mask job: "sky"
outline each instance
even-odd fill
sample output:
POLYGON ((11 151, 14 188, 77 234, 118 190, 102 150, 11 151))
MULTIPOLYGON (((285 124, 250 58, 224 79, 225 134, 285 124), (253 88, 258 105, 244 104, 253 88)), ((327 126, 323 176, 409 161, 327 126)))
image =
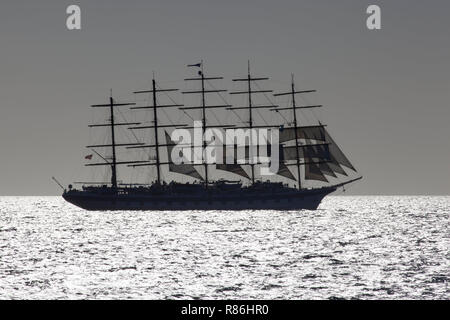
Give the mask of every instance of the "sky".
POLYGON ((347 194, 374 195, 450 195, 450 43, 448 39, 450 28, 450 2, 446 0, 398 0, 394 1, 358 0, 281 0, 173 1, 169 0, 91 1, 19 1, 3 0, 0 5, 0 195, 57 195, 62 192, 50 178, 54 175, 65 185, 78 179, 85 169, 83 165, 90 136, 87 126, 93 120, 89 105, 106 102, 111 87, 114 95, 123 100, 134 99, 131 91, 148 87, 154 71, 162 82, 179 86, 186 74, 186 65, 203 59, 210 73, 221 75, 227 80, 245 74, 249 58, 255 74, 270 76, 275 86, 289 85, 290 73, 295 73, 297 88, 318 89, 317 100, 324 105, 322 115, 332 135, 365 179, 347 189, 347 194), (81 30, 67 30, 66 25, 66 9, 71 3, 81 7, 81 30), (366 9, 371 3, 381 7, 381 30, 368 30, 366 26, 366 9))

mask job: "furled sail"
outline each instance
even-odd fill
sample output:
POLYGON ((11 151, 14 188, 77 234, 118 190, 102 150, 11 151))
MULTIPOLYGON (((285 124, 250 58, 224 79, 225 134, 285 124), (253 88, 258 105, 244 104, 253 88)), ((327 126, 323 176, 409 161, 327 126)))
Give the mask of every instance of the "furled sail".
POLYGON ((171 154, 173 149, 176 144, 171 138, 169 134, 166 131, 165 133, 169 163, 169 171, 172 172, 190 176, 197 179, 203 180, 203 179, 196 169, 195 169, 193 165, 189 164, 179 164, 179 165, 172 163, 171 158, 171 154))

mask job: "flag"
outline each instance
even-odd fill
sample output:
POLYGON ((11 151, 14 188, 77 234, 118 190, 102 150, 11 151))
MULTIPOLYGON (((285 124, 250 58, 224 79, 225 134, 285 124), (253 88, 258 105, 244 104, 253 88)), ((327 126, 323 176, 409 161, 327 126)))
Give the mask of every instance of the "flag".
POLYGON ((85 157, 86 158, 84 159, 91 160, 93 156, 91 153, 90 155, 86 155, 85 157))
POLYGON ((186 66, 188 67, 201 67, 201 63, 196 63, 198 64, 190 64, 186 66))

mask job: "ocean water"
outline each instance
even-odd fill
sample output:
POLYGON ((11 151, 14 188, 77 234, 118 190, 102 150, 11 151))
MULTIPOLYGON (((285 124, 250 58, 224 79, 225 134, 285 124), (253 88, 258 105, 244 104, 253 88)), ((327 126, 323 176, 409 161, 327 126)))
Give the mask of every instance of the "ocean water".
POLYGON ((277 299, 450 299, 450 230, 449 225, 450 197, 330 196, 325 199, 317 211, 292 211, 286 212, 260 211, 229 212, 225 211, 187 212, 88 212, 66 203, 59 197, 0 197, 0 299, 277 299))

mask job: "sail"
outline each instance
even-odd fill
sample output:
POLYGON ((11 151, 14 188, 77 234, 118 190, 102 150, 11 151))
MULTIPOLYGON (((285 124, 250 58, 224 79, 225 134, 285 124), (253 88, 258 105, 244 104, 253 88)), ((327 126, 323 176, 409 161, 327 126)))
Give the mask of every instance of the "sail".
MULTIPOLYGON (((356 170, 345 155, 338 146, 326 130, 324 128, 324 133, 325 139, 328 144, 328 161, 323 163, 317 164, 307 164, 305 167, 305 179, 323 181, 327 181, 325 175, 336 177, 336 173, 338 173, 347 176, 346 171, 341 167, 344 166, 356 172, 356 170)), ((306 138, 307 140, 312 139, 316 140, 316 136, 307 136, 306 138)), ((314 156, 311 150, 306 154, 309 156, 314 156)), ((319 146, 315 147, 319 149, 319 146)), ((322 153, 323 150, 318 153, 322 153)))
POLYGON ((312 159, 308 159, 307 163, 305 165, 305 180, 314 180, 319 181, 328 182, 328 180, 320 168, 318 164, 312 162, 312 159))
MULTIPOLYGON (((329 155, 328 144, 315 145, 314 143, 309 145, 303 145, 298 147, 299 154, 299 158, 305 166, 305 180, 316 180, 321 181, 328 182, 324 174, 335 176, 331 168, 330 169, 324 161, 328 161, 329 155)), ((282 160, 297 160, 297 150, 296 146, 281 146, 281 152, 280 152, 282 160)))
MULTIPOLYGON (((234 160, 233 164, 217 164, 216 167, 217 169, 226 171, 234 173, 246 178, 250 180, 250 178, 242 167, 242 165, 236 164, 236 160, 234 160)), ((288 167, 283 161, 283 157, 280 149, 280 158, 279 169, 277 173, 279 175, 292 180, 297 181, 297 180, 288 167)), ((249 158, 249 146, 245 146, 245 159, 248 160, 249 158)), ((232 148, 224 148, 223 155, 224 159, 224 163, 226 163, 227 150, 232 148)), ((238 147, 234 145, 234 158, 237 159, 237 151, 238 147)), ((271 149, 270 144, 266 146, 268 150, 267 151, 269 158, 271 154, 271 149)))
MULTIPOLYGON (((290 150, 286 153, 284 152, 283 147, 281 144, 279 147, 279 168, 277 173, 276 174, 278 175, 292 180, 297 181, 297 178, 293 175, 291 171, 285 163, 285 159, 286 160, 296 159, 296 153, 292 155, 292 151, 290 150)), ((268 157, 271 157, 272 148, 270 143, 266 146, 267 150, 267 153, 268 157)), ((260 146, 259 148, 260 148, 264 146, 260 146)), ((296 152, 295 150, 294 148, 294 152, 296 152)))
POLYGON ((277 173, 279 175, 292 180, 297 181, 297 180, 288 167, 284 162, 280 162, 279 165, 279 169, 277 173))
POLYGON ((309 147, 305 150, 305 157, 313 158, 319 161, 326 161, 319 164, 319 167, 322 172, 330 176, 336 177, 335 173, 338 173, 347 176, 347 174, 336 159, 331 150, 333 143, 327 140, 328 144, 322 145, 317 145, 309 147))
POLYGON ((336 178, 337 177, 334 170, 330 167, 329 163, 319 163, 318 166, 320 171, 325 175, 331 176, 336 178))
MULTIPOLYGON (((299 157, 303 163, 304 162, 306 167, 305 171, 307 172, 306 179, 311 180, 315 180, 324 181, 327 179, 322 175, 327 175, 329 176, 336 177, 336 176, 333 170, 328 164, 330 157, 329 149, 327 144, 311 144, 309 145, 305 145, 299 146, 299 157), (314 163, 308 163, 310 162, 316 162, 314 163)), ((282 147, 284 159, 289 160, 297 160, 296 147, 294 146, 282 147)))
POLYGON ((330 143, 330 152, 331 158, 333 163, 337 163, 338 165, 342 165, 354 171, 356 171, 356 170, 345 155, 338 146, 326 130, 325 131, 325 135, 326 141, 330 143))
MULTIPOLYGON (((237 153, 237 149, 236 147, 232 148, 234 149, 234 159, 233 163, 227 163, 226 158, 227 160, 227 149, 232 149, 225 146, 223 146, 223 154, 222 152, 223 159, 223 163, 221 164, 216 164, 216 169, 233 173, 241 176, 247 179, 251 179, 250 178, 246 172, 242 167, 241 165, 237 164, 236 165, 237 153)), ((246 158, 248 158, 248 151, 247 147, 245 151, 246 153, 246 158)))
POLYGON ((333 155, 330 154, 330 160, 327 164, 330 169, 335 173, 338 173, 347 176, 347 174, 345 171, 339 164, 333 156, 333 155))
MULTIPOLYGON (((311 172, 317 172, 320 170, 324 174, 336 177, 335 173, 338 173, 347 176, 346 171, 341 167, 344 166, 356 172, 356 170, 322 124, 317 126, 301 127, 297 128, 297 134, 299 139, 303 139, 309 142, 314 141, 322 142, 321 141, 328 143, 321 145, 317 144, 313 146, 300 146, 302 151, 300 157, 304 159, 309 158, 315 161, 326 161, 326 163, 322 163, 315 165, 311 172)), ((286 128, 284 129, 280 129, 280 142, 285 142, 295 140, 295 128, 286 128)), ((296 151, 295 146, 283 147, 283 154, 286 160, 296 160, 296 151)), ((324 180, 319 176, 320 181, 324 180)), ((310 176, 314 177, 315 175, 310 176)))
MULTIPOLYGON (((308 145, 299 145, 299 158, 305 166, 305 179, 328 182, 327 176, 337 178, 336 173, 347 176, 346 172, 341 165, 356 171, 350 162, 325 129, 322 124, 317 126, 301 127, 297 128, 298 138, 306 141, 308 145), (316 144, 312 141, 321 142, 316 144)), ((286 160, 297 160, 297 153, 296 146, 288 146, 280 145, 280 163, 277 175, 296 181, 297 180, 285 163, 286 160)), ((218 169, 235 173, 247 178, 248 176, 240 165, 234 164, 217 165, 218 169)), ((294 128, 287 128, 283 130, 280 128, 280 142, 285 142, 295 140, 295 133, 294 128)), ((270 143, 267 147, 267 153, 270 158, 271 152, 270 143)), ((245 148, 245 158, 248 159, 248 145, 245 148)), ((237 154, 235 146, 235 159, 237 154)))
POLYGON ((196 169, 195 169, 193 165, 189 164, 183 164, 177 165, 171 162, 171 160, 170 156, 172 152, 173 148, 176 144, 172 140, 170 136, 165 131, 166 142, 168 146, 167 147, 168 156, 170 164, 169 165, 169 171, 172 172, 190 176, 197 179, 203 180, 203 179, 196 169))

